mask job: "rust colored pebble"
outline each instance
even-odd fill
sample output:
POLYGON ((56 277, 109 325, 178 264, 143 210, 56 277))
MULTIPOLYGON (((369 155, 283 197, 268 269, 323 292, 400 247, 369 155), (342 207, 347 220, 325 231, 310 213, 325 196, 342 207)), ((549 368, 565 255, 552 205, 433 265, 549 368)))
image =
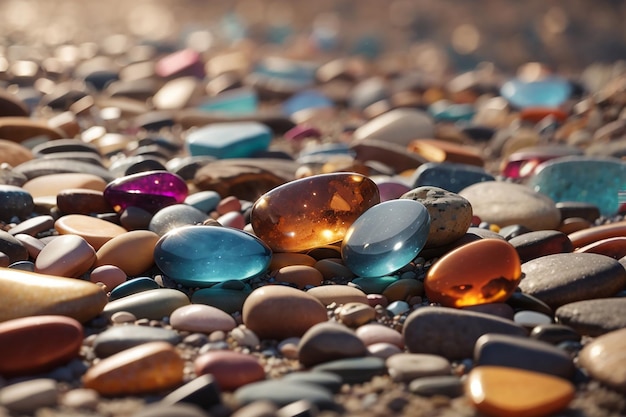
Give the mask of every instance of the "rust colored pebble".
POLYGON ((577 249, 575 252, 580 253, 594 253, 608 256, 618 260, 626 256, 626 237, 612 237, 594 242, 577 249))
POLYGON ((228 196, 221 200, 217 205, 216 210, 219 215, 223 215, 229 212, 233 211, 237 211, 237 212, 241 211, 242 206, 240 200, 236 197, 232 196, 228 196))
POLYGON ((59 173, 40 176, 32 179, 25 183, 23 188, 29 192, 33 197, 56 196, 65 189, 88 189, 98 191, 103 191, 107 183, 101 178, 95 175, 78 173, 59 173))
POLYGON ((601 240, 615 237, 626 236, 626 220, 605 225, 593 227, 577 231, 570 234, 568 236, 572 242, 574 248, 576 249, 601 240))
POLYGON ((165 342, 149 342, 120 352, 100 361, 89 369, 84 375, 82 380, 85 388, 92 389, 105 396, 136 395, 156 392, 175 387, 183 383, 184 369, 184 361, 173 346, 165 342))
POLYGON ((426 294, 431 302, 437 302, 449 307, 461 307, 479 304, 500 302, 507 299, 516 288, 521 278, 521 265, 519 257, 514 247, 507 242, 493 239, 486 239, 467 244, 449 253, 437 261, 429 270, 424 282, 426 294))
POLYGON ((111 213, 115 210, 104 199, 102 191, 98 191, 89 189, 66 189, 57 194, 57 206, 62 213, 67 214, 81 214, 88 215, 94 213, 111 213))
POLYGON ((92 246, 84 239, 79 236, 71 234, 67 234, 55 238, 49 243, 42 248, 35 262, 35 272, 39 273, 64 277, 78 277, 89 270, 93 264, 96 258, 96 253, 92 246))
POLYGON ((0 323, 0 375, 7 377, 33 374, 49 370, 68 362, 78 356, 83 339, 83 328, 78 321, 69 317, 54 315, 45 315, 20 318, 0 323))
POLYGON ((386 297, 389 302, 398 301, 406 301, 412 297, 417 296, 424 296, 424 285, 419 281, 415 279, 401 279, 392 283, 384 289, 382 295, 386 297))
POLYGON ((59 234, 63 235, 68 234, 74 234, 82 237, 96 250, 100 249, 104 244, 116 236, 126 233, 127 231, 122 227, 107 221, 93 217, 77 214, 60 217, 55 223, 55 228, 59 234))
POLYGON ((103 265, 93 269, 90 275, 90 281, 96 283, 100 282, 104 284, 109 292, 110 291, 119 285, 125 282, 127 278, 126 274, 123 270, 116 266, 112 265, 103 265))
POLYGON ((0 163, 7 163, 14 167, 22 163, 33 159, 33 155, 31 151, 26 147, 21 145, 4 139, 0 139, 0 163))
POLYGON ((274 277, 277 281, 295 284, 298 288, 302 289, 308 286, 319 286, 323 279, 321 272, 312 266, 298 265, 291 266, 286 266, 278 270, 274 277))
POLYGON ((478 150, 472 147, 458 144, 449 141, 434 139, 416 139, 409 143, 407 150, 420 155, 429 161, 434 162, 447 162, 468 164, 483 167, 484 161, 478 150))
POLYGON ((198 376, 207 374, 211 374, 215 379, 221 390, 226 391, 232 391, 244 385, 265 379, 265 372, 263 367, 254 356, 232 351, 215 351, 206 353, 197 357, 194 363, 195 372, 198 376))
POLYGON ((124 233, 114 237, 100 247, 96 253, 97 258, 94 266, 112 265, 116 266, 129 276, 136 276, 144 272, 154 264, 154 249, 160 236, 153 232, 145 230, 137 230, 124 233))
POLYGON ((560 226, 559 226, 558 230, 565 234, 569 235, 576 232, 592 227, 592 223, 586 219, 577 217, 573 217, 571 218, 567 218, 562 221, 560 226))
POLYGON ((522 110, 519 115, 521 120, 528 121, 532 123, 537 123, 547 117, 552 117, 558 121, 562 123, 568 118, 568 114, 562 110, 558 108, 534 107, 530 107, 522 110))
POLYGON ((296 253, 273 253, 269 268, 272 271, 278 270, 283 267, 297 265, 314 266, 317 260, 309 255, 296 253))

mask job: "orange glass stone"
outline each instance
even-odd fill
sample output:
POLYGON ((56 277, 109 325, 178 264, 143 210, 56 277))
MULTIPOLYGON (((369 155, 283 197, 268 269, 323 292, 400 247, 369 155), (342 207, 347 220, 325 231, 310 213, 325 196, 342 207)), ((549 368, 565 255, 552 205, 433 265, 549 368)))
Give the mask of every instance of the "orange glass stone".
POLYGON ((255 234, 276 252, 299 252, 341 241, 352 223, 369 208, 380 202, 379 192, 375 183, 365 176, 355 173, 335 173, 317 175, 289 182, 271 190, 259 198, 254 204, 251 215, 251 223, 255 234))
POLYGON ((469 243, 450 252, 440 259, 430 268, 424 281, 426 294, 431 302, 436 302, 448 307, 463 307, 481 304, 502 302, 512 294, 521 279, 521 263, 516 249, 506 241, 497 239, 484 239, 469 243))
POLYGON ((448 141, 435 139, 417 139, 410 142, 407 148, 409 152, 417 153, 429 161, 434 162, 447 162, 460 163, 484 167, 484 161, 478 149, 473 147, 459 144, 448 141))

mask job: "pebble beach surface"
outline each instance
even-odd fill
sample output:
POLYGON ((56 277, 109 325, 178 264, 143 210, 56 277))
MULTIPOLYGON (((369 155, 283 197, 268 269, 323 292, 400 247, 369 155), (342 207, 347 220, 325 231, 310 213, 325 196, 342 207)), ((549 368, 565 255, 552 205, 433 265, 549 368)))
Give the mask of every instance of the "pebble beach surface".
MULTIPOLYGON (((0 416, 77 417, 338 417, 342 416, 593 417, 626 416, 626 191, 625 135, 626 72, 621 64, 591 65, 575 73, 528 61, 509 71, 484 63, 455 75, 382 53, 368 36, 349 52, 340 53, 331 26, 317 27, 304 42, 286 42, 289 27, 274 27, 263 40, 239 20, 254 2, 241 2, 239 14, 227 14, 218 30, 196 29, 175 42, 149 36, 149 25, 83 42, 52 38, 37 44, 14 25, 0 51, 0 416)), ((149 22, 164 23, 159 6, 145 6, 149 22)))

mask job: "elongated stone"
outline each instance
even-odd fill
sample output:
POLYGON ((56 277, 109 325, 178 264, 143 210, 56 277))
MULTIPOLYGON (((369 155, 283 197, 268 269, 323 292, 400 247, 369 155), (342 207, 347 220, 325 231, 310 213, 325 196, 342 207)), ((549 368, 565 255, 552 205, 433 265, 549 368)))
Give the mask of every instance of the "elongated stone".
POLYGON ((569 98, 572 92, 572 86, 570 82, 562 78, 551 76, 540 80, 532 81, 528 81, 518 78, 510 80, 503 84, 500 90, 501 95, 513 105, 519 108, 534 107, 544 107, 555 108, 560 106, 563 102, 569 98))
POLYGON ((257 153, 267 149, 271 140, 272 136, 270 129, 266 126, 257 122, 238 122, 234 123, 215 123, 196 130, 189 134, 186 139, 186 145, 189 152, 192 156, 209 155, 220 159, 235 158, 245 158, 250 157, 257 153))
POLYGON ((622 313, 626 310, 626 298, 622 297, 616 297, 612 298, 603 298, 579 301, 566 304, 556 309, 555 315, 558 322, 571 327, 579 334, 584 335, 588 335, 593 337, 626 327, 626 315, 622 313))
POLYGON ((174 311, 178 308, 190 304, 189 299, 183 292, 172 289, 159 289, 144 291, 127 296, 108 303, 102 312, 103 316, 110 319, 113 314, 120 311, 125 311, 135 315, 137 317, 159 320, 169 316, 174 311))
POLYGON ((223 227, 199 226, 186 226, 177 229, 165 235, 157 242, 154 252, 154 258, 157 265, 164 273, 174 280, 188 286, 207 287, 215 283, 230 280, 242 280, 257 276, 267 270, 271 259, 271 251, 265 244, 254 236, 239 230, 223 227))
POLYGON ((526 233, 509 239, 509 243, 516 249, 522 263, 526 262, 539 257, 559 253, 568 253, 573 251, 573 246, 567 235, 561 232, 553 230, 545 230, 526 233))
POLYGON ((374 182, 364 176, 354 173, 335 173, 318 175, 289 182, 270 191, 258 199, 252 208, 251 221, 255 234, 276 252, 295 252, 308 250, 342 240, 351 224, 369 208, 380 202, 379 192, 374 182))
POLYGON ((420 110, 405 108, 391 110, 381 115, 370 121, 357 129, 354 134, 355 140, 372 139, 378 139, 387 141, 404 146, 408 145, 411 140, 418 138, 429 138, 434 136, 434 123, 430 116, 426 113, 420 110))
POLYGON ((96 253, 91 245, 88 244, 86 240, 79 236, 75 235, 63 235, 55 238, 41 250, 35 262, 36 272, 44 274, 66 277, 77 277, 88 271, 95 261, 96 253))
POLYGON ((34 208, 33 197, 26 189, 12 185, 0 185, 0 220, 7 222, 13 217, 23 218, 31 214, 34 208))
POLYGON ((126 233, 126 229, 113 223, 94 217, 77 214, 63 216, 56 221, 54 226, 57 232, 62 235, 77 235, 81 237, 97 251, 108 241, 115 237, 126 233))
POLYGON ((12 384, 0 390, 0 401, 5 408, 19 415, 32 415, 41 409, 54 407, 58 404, 59 390, 56 380, 49 378, 36 378, 12 384))
POLYGON ((327 322, 323 322, 315 325, 308 330, 302 337, 298 346, 298 360, 306 367, 311 367, 318 364, 339 359, 355 357, 362 357, 367 355, 367 350, 365 345, 362 340, 358 338, 354 332, 347 327, 337 323, 327 322))
POLYGON ((137 230, 121 234, 114 237, 101 246, 96 253, 96 260, 93 267, 108 265, 117 266, 129 276, 135 276, 149 269, 154 263, 154 249, 159 238, 158 234, 145 230, 137 230), (132 252, 132 257, 127 255, 132 252))
POLYGON ((233 391, 242 386, 265 379, 265 372, 262 365, 256 357, 239 352, 229 351, 217 351, 206 353, 197 357, 194 362, 194 366, 196 375, 212 374, 221 390, 228 391, 233 391))
POLYGON ((164 342, 174 345, 180 342, 181 338, 179 334, 173 330, 155 327, 127 324, 120 326, 114 326, 109 328, 98 335, 93 342, 93 350, 97 357, 102 358, 108 357, 127 349, 143 344, 157 341, 164 342))
POLYGON ((119 285, 111 291, 109 298, 110 302, 126 296, 137 293, 153 289, 158 289, 159 285, 154 279, 147 277, 136 277, 138 278, 131 279, 119 285))
POLYGON ((438 187, 454 193, 458 193, 463 189, 475 183, 487 181, 494 181, 495 179, 492 175, 486 172, 483 168, 473 165, 448 162, 441 163, 437 162, 430 162, 422 165, 417 168, 411 177, 411 183, 414 188, 424 186, 429 186, 438 187))

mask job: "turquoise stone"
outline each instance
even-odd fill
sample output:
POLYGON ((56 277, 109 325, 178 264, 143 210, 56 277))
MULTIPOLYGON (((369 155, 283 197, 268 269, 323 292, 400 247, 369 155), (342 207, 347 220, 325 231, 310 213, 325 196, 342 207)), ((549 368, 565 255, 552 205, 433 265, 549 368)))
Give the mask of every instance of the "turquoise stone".
POLYGON ((317 65, 309 62, 293 60, 285 58, 271 57, 262 60, 257 63, 253 71, 248 77, 251 82, 257 81, 276 84, 289 88, 300 90, 311 86, 315 84, 317 65))
POLYGON ((138 278, 131 279, 119 285, 112 290, 110 294, 109 301, 113 301, 124 297, 130 295, 145 291, 159 288, 158 283, 151 278, 147 277, 136 277, 138 278))
POLYGON ((538 81, 528 82, 518 79, 512 79, 503 84, 500 91, 501 95, 506 99, 514 106, 519 108, 536 107, 557 107, 564 103, 570 96, 572 92, 572 86, 570 82, 562 78, 552 76, 538 81))
POLYGON ((432 115, 435 121, 448 122, 471 121, 475 113, 475 109, 473 105, 469 104, 455 104, 445 100, 441 100, 431 104, 428 108, 428 113, 432 115))
POLYGON ((267 150, 272 138, 271 130, 265 125, 257 122, 236 122, 231 123, 215 123, 196 130, 189 134, 186 139, 186 146, 189 152, 193 156, 207 155, 215 157, 219 159, 252 157, 256 153, 267 150))
POLYGON ((229 115, 241 115, 255 113, 258 109, 258 102, 259 104, 258 94, 253 89, 245 88, 240 88, 238 89, 228 90, 206 100, 199 105, 198 108, 204 111, 224 114, 229 115))
POLYGON ((215 191, 201 191, 190 195, 185 199, 185 203, 197 209, 206 213, 209 213, 217 208, 218 205, 221 200, 220 194, 215 191))
POLYGON ((392 276, 383 276, 381 277, 361 277, 353 279, 352 283, 357 286, 361 289, 367 294, 382 294, 385 289, 391 284, 397 281, 399 278, 392 276))
POLYGON ((548 196, 556 202, 571 201, 590 203, 598 207, 603 215, 611 216, 617 212, 620 204, 619 197, 620 192, 626 191, 626 164, 617 158, 611 158, 576 156, 553 159, 543 163, 536 168, 535 175, 529 178, 529 185, 539 192, 548 196))
POLYGON ((254 236, 243 231, 226 227, 206 226, 185 226, 167 233, 157 242, 154 252, 155 263, 163 273, 178 283, 193 287, 209 287, 216 283, 229 280, 242 280, 258 276, 267 270, 271 259, 271 251, 263 242, 254 236))
POLYGON ((284 113, 291 116, 299 111, 308 109, 331 108, 335 105, 331 100, 322 93, 312 90, 306 90, 296 94, 287 100, 281 105, 284 113))
POLYGON ((251 290, 241 290, 218 288, 212 287, 210 288, 203 288, 194 292, 191 298, 192 304, 203 304, 215 307, 229 314, 242 311, 243 305, 251 290))
POLYGON ((457 193, 473 184, 486 181, 495 181, 494 177, 482 168, 471 165, 455 163, 440 163, 433 162, 423 164, 415 171, 411 178, 412 184, 412 189, 424 186, 432 186, 444 189, 451 192, 457 193))
POLYGON ((374 277, 387 275, 403 267, 413 260, 424 246, 428 237, 430 226, 430 217, 428 211, 424 205, 412 200, 390 200, 374 206, 363 213, 350 227, 342 243, 341 254, 344 264, 355 274, 362 277, 374 277))

